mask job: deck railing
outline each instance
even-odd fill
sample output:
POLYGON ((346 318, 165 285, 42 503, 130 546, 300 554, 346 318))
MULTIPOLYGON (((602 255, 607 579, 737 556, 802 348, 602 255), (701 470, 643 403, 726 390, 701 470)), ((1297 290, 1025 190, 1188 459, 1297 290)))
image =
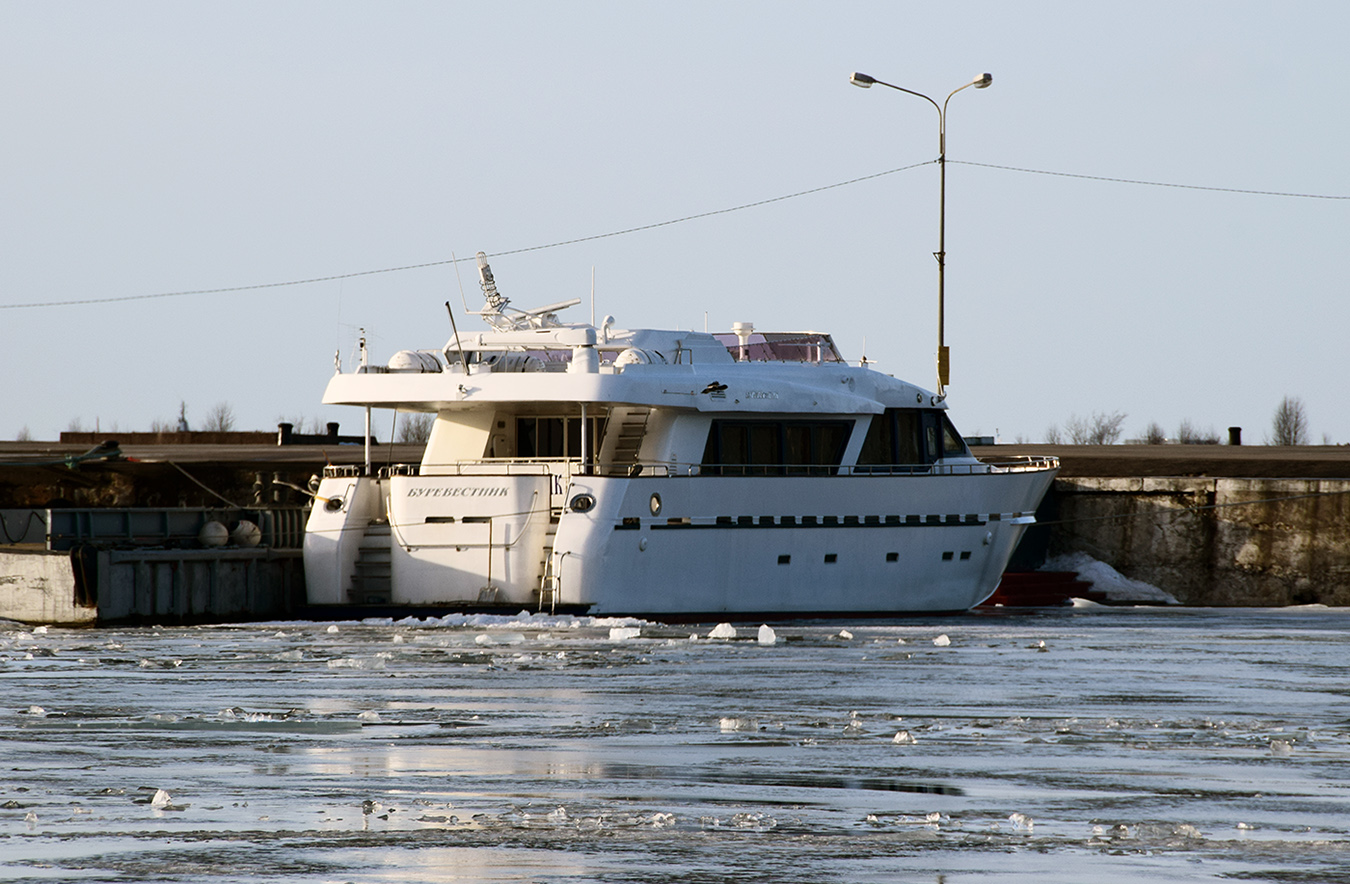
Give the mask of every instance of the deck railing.
MULTIPOLYGON (((535 459, 486 459, 427 464, 397 464, 376 468, 380 479, 395 476, 485 476, 561 475, 569 479, 573 476, 664 478, 679 477, 808 477, 835 476, 858 477, 897 476, 963 476, 1046 471, 1059 468, 1059 458, 1045 456, 1026 456, 950 463, 877 465, 728 464, 714 465, 676 462, 600 463, 585 465, 578 459, 543 458, 535 459)), ((323 471, 326 477, 347 477, 363 475, 362 467, 330 466, 323 471)))

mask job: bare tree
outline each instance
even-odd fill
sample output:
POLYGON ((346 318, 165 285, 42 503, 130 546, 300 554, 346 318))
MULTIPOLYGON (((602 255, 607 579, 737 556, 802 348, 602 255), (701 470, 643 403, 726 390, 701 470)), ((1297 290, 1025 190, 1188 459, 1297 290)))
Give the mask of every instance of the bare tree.
POLYGON ((78 433, 87 432, 81 418, 77 417, 71 419, 66 429, 69 432, 78 433))
POLYGON ((1088 444, 1090 431, 1088 420, 1073 413, 1065 423, 1065 432, 1070 443, 1078 445, 1088 444))
POLYGON ((276 423, 289 422, 292 426, 293 432, 298 434, 317 435, 323 434, 325 429, 319 416, 306 417, 303 413, 298 413, 291 417, 281 415, 277 417, 276 423))
POLYGON ((202 426, 203 431, 214 432, 228 432, 233 430, 236 421, 232 407, 227 401, 216 404, 208 413, 202 426))
POLYGON ((1189 419, 1184 419, 1179 426, 1177 433, 1177 440, 1183 444, 1210 444, 1217 445, 1219 441, 1218 433, 1211 427, 1202 431, 1192 424, 1189 419))
POLYGON ((1166 434, 1159 423, 1155 422, 1150 423, 1145 430, 1143 438, 1145 444, 1154 445, 1158 445, 1165 444, 1167 440, 1166 434))
POLYGON ((21 442, 29 442, 33 440, 29 428, 25 425, 19 432, 16 437, 16 441, 21 442))
POLYGON ((1309 429, 1306 408, 1301 398, 1285 396, 1275 411, 1272 423, 1272 437, 1269 444, 1281 446, 1309 445, 1309 429))
POLYGON ((404 443, 424 443, 428 441, 435 419, 435 415, 430 413, 417 413, 403 416, 399 426, 398 441, 404 443))
POLYGON ((1060 429, 1057 424, 1052 424, 1046 431, 1044 440, 1046 444, 1062 444, 1063 440, 1060 429))
POLYGON ((1094 412, 1090 417, 1084 418, 1075 414, 1070 417, 1065 426, 1071 444, 1088 445, 1104 445, 1116 443, 1120 438, 1122 426, 1127 415, 1121 412, 1114 412, 1110 414, 1094 412))

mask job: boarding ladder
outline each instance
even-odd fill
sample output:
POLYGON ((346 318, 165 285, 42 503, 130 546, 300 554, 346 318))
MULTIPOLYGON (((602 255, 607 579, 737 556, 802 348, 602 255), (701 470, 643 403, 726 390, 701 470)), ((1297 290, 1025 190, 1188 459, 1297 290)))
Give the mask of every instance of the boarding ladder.
POLYGON ((351 586, 348 592, 349 601, 354 604, 372 605, 390 603, 392 593, 391 552, 391 531, 387 519, 377 519, 368 523, 359 546, 351 586))
POLYGON ((542 611, 547 607, 550 613, 554 612, 560 587, 554 553, 555 539, 561 515, 561 508, 550 508, 549 523, 546 528, 542 551, 542 560, 540 564, 540 575, 537 593, 537 610, 542 611))

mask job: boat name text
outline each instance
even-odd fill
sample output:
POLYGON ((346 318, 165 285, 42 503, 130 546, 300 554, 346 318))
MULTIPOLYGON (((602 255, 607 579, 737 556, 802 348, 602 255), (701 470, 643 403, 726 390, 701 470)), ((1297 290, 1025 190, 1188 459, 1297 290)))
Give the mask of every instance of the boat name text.
POLYGON ((779 399, 779 394, 774 391, 749 390, 745 393, 746 399, 775 400, 779 399))
POLYGON ((499 497, 508 495, 508 488, 503 486, 495 487, 417 487, 409 488, 406 497, 411 498, 434 497, 499 497))

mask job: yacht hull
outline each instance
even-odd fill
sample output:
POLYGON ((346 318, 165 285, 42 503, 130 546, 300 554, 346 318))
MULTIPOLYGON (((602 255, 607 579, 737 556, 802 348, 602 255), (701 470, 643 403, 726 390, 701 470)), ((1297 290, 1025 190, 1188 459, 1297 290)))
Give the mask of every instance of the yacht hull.
POLYGON ((684 619, 707 616, 806 616, 828 614, 894 614, 963 611, 980 603, 996 590, 1003 570, 1054 475, 1054 469, 890 475, 611 477, 543 474, 324 479, 319 496, 342 501, 340 507, 315 507, 308 527, 305 553, 311 605, 382 604, 411 608, 583 611, 598 615, 634 615, 684 619), (371 524, 387 523, 387 569, 370 552, 371 524))

